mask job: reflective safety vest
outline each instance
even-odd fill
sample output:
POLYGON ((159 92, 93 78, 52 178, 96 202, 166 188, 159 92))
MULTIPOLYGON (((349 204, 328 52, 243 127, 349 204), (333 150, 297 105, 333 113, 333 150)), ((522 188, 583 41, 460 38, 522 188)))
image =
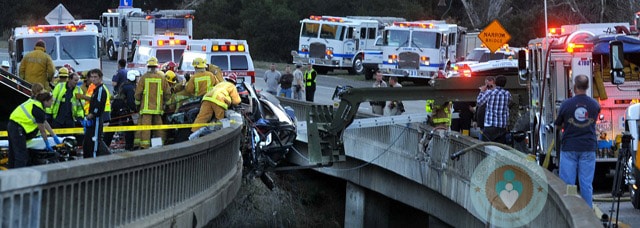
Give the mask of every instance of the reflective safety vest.
MULTIPOLYGON (((110 99, 111 95, 107 87, 103 84, 103 89, 106 91, 107 95, 104 112, 111 112, 111 104, 110 99)), ((88 88, 86 93, 86 97, 87 96, 91 97, 96 87, 94 84, 91 84, 88 88)), ((85 116, 89 114, 90 102, 85 102, 84 107, 85 116)))
POLYGON ((163 114, 163 107, 162 103, 163 95, 163 79, 159 77, 158 78, 148 77, 144 79, 144 83, 143 98, 141 102, 141 108, 139 114, 146 114, 159 115, 163 114), (151 91, 152 85, 155 86, 155 91, 151 91))
POLYGON ((443 107, 438 107, 435 109, 444 109, 444 116, 442 116, 442 113, 437 111, 436 112, 433 119, 433 123, 437 125, 438 124, 446 124, 446 126, 451 126, 451 119, 452 115, 450 110, 449 107, 445 107, 447 106, 443 107))
POLYGON ((432 111, 432 105, 433 105, 435 101, 433 100, 426 100, 425 112, 426 111, 428 113, 432 113, 433 109, 432 111))
POLYGON ((22 104, 13 111, 10 116, 10 120, 14 121, 22 126, 27 134, 34 131, 38 126, 35 119, 32 114, 33 107, 35 106, 43 109, 42 103, 36 100, 32 99, 28 99, 27 101, 22 104))
MULTIPOLYGON (((67 91, 66 83, 60 83, 53 89, 53 97, 54 101, 51 107, 46 109, 46 113, 52 115, 54 119, 57 118, 58 112, 59 112, 60 104, 65 101, 65 95, 67 91)), ((82 90, 77 86, 74 87, 73 96, 71 97, 72 111, 72 116, 75 120, 75 118, 83 118, 85 113, 83 106, 83 100, 75 98, 75 94, 83 94, 82 90)))
POLYGON ((316 84, 316 79, 313 79, 312 75, 313 74, 311 73, 316 71, 312 68, 311 70, 305 72, 305 76, 306 86, 308 87, 312 86, 316 84))
POLYGON ((227 82, 222 82, 222 83, 215 87, 212 91, 207 93, 203 98, 203 100, 210 101, 226 110, 227 110, 229 106, 232 102, 232 98, 228 88, 234 87, 236 86, 231 83, 227 82))
POLYGON ((194 94, 197 96, 200 96, 201 92, 204 93, 209 92, 213 87, 211 80, 211 79, 208 75, 205 75, 201 76, 194 78, 195 92, 194 94), (200 89, 201 83, 206 88, 206 92, 204 92, 205 90, 201 90, 201 87, 200 89))

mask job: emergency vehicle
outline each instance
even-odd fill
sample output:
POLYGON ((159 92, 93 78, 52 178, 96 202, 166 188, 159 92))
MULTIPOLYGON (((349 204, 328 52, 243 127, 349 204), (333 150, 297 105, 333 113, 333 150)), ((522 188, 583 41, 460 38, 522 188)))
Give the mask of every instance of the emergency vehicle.
POLYGON ((298 49, 291 52, 294 64, 312 64, 317 72, 321 74, 325 74, 329 71, 335 69, 347 69, 350 74, 360 74, 364 73, 364 67, 362 61, 365 55, 364 50, 373 48, 376 40, 385 25, 398 21, 406 21, 402 18, 390 17, 378 17, 356 16, 341 17, 327 16, 311 16, 300 21, 301 25, 299 36, 299 42, 298 49))
POLYGON ((9 42, 9 50, 13 67, 11 72, 16 75, 19 69, 19 65, 23 57, 28 53, 34 50, 35 44, 39 39, 45 41, 46 52, 50 55, 56 69, 68 64, 77 71, 83 71, 102 67, 99 55, 99 38, 98 28, 93 25, 68 25, 50 25, 26 26, 14 28, 12 38, 9 42))
POLYGON ((460 61, 455 64, 454 70, 449 72, 450 77, 460 76, 464 77, 479 76, 493 76, 497 75, 512 76, 518 75, 518 64, 514 50, 505 45, 506 46, 492 53, 491 53, 489 49, 485 47, 477 48, 473 49, 464 59, 464 61, 460 61))
POLYGON ((214 64, 222 69, 224 77, 233 72, 237 74, 239 80, 250 81, 252 84, 255 83, 255 70, 253 61, 250 55, 249 46, 246 40, 218 39, 205 39, 201 40, 192 40, 188 42, 187 48, 183 55, 178 67, 178 74, 194 73, 195 69, 192 63, 194 59, 199 57, 205 59, 208 64, 214 64))
POLYGON ((161 10, 150 12, 144 12, 139 8, 124 8, 110 9, 100 17, 102 27, 103 45, 106 49, 106 53, 111 60, 118 59, 118 51, 125 50, 127 57, 131 57, 139 45, 140 37, 148 35, 166 35, 170 36, 185 35, 192 38, 193 28, 192 23, 194 10, 161 10), (126 48, 122 49, 124 43, 126 48))
POLYGON ((145 36, 141 37, 139 46, 136 50, 132 61, 128 63, 127 68, 136 69, 142 72, 146 72, 146 64, 150 57, 157 57, 159 65, 169 62, 177 63, 183 55, 189 41, 189 36, 173 36, 157 35, 155 36, 145 36))
MULTIPOLYGON (((428 20, 430 21, 396 22, 391 25, 386 27, 379 43, 378 49, 382 50, 376 55, 383 61, 377 63, 384 76, 396 76, 401 80, 424 81, 426 82, 433 78, 437 77, 439 72, 450 68, 451 64, 456 62, 459 52, 464 55, 464 45, 460 42, 461 36, 464 32, 464 28, 459 27, 454 24, 448 24, 444 21, 428 20)), ((376 58, 375 54, 372 53, 369 58, 376 58)))
MULTIPOLYGON (((561 129, 552 129, 551 127, 557 115, 561 102, 573 96, 572 92, 574 76, 585 75, 590 79, 587 94, 599 101, 601 108, 600 116, 596 122, 596 129, 599 136, 597 158, 596 175, 602 175, 609 174, 610 169, 615 168, 616 154, 611 147, 617 135, 625 130, 624 125, 625 109, 638 100, 638 91, 622 91, 616 85, 612 84, 608 56, 609 41, 626 35, 615 34, 617 28, 629 29, 629 23, 602 23, 594 24, 565 25, 560 28, 551 28, 548 37, 534 39, 529 42, 526 57, 526 72, 530 89, 530 123, 533 140, 531 147, 534 153, 547 154, 554 157, 557 163, 557 154, 560 150, 561 129)), ((626 85, 636 87, 640 86, 637 61, 632 60, 637 55, 625 55, 625 73, 627 78, 632 80, 626 85)), ((640 53, 640 49, 634 51, 640 53)))

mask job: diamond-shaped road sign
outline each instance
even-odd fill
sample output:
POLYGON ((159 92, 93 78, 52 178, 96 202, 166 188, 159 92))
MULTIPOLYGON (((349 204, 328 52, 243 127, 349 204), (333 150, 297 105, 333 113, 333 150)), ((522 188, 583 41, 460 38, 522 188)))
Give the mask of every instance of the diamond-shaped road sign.
POLYGON ((511 37, 510 35, 499 22, 496 18, 495 20, 491 22, 488 26, 486 26, 478 36, 478 37, 489 50, 493 53, 500 48, 505 44, 507 44, 511 37))
POLYGON ((74 20, 74 18, 65 7, 61 4, 60 4, 52 10, 49 14, 45 16, 46 21, 51 25, 63 24, 67 24, 72 21, 74 20))

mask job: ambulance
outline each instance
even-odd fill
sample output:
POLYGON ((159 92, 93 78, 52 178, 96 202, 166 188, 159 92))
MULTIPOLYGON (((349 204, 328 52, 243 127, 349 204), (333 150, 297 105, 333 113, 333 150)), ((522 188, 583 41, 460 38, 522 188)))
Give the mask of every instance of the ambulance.
POLYGON ((220 39, 205 39, 201 40, 193 40, 189 41, 187 48, 183 55, 178 67, 178 74, 183 75, 188 73, 191 74, 196 70, 192 64, 193 60, 199 57, 205 59, 208 64, 213 64, 221 68, 224 76, 226 76, 233 72, 237 74, 239 80, 250 81, 252 84, 255 83, 255 70, 253 61, 250 55, 248 44, 246 40, 220 39))
POLYGON ((186 48, 189 41, 189 36, 184 35, 182 36, 175 35, 177 36, 155 35, 157 36, 144 36, 140 38, 140 45, 136 50, 132 61, 128 63, 127 68, 139 70, 141 72, 146 72, 146 64, 150 57, 157 57, 159 65, 169 62, 173 62, 175 63, 179 62, 186 48))
POLYGON ((97 68, 101 69, 101 63, 99 53, 99 37, 98 28, 94 25, 68 25, 48 25, 26 26, 15 28, 12 34, 13 39, 9 40, 9 51, 12 63, 12 73, 17 75, 20 63, 25 55, 34 50, 35 44, 38 40, 44 40, 47 54, 50 55, 56 69, 68 64, 77 71, 84 71, 97 68))

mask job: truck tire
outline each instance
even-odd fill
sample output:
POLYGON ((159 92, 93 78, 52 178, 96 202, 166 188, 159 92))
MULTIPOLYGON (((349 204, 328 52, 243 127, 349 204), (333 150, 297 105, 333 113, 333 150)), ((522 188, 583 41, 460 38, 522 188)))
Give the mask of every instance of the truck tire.
POLYGON ((109 41, 107 45, 107 54, 109 59, 112 60, 116 60, 118 55, 117 51, 113 43, 113 41, 109 41))
POLYGON ((369 68, 365 67, 364 70, 364 74, 365 80, 372 80, 376 70, 378 69, 373 68, 369 68))
POLYGON ((365 73, 365 69, 363 65, 362 59, 362 55, 358 55, 354 58, 352 67, 348 69, 349 74, 354 75, 359 75, 365 73))

